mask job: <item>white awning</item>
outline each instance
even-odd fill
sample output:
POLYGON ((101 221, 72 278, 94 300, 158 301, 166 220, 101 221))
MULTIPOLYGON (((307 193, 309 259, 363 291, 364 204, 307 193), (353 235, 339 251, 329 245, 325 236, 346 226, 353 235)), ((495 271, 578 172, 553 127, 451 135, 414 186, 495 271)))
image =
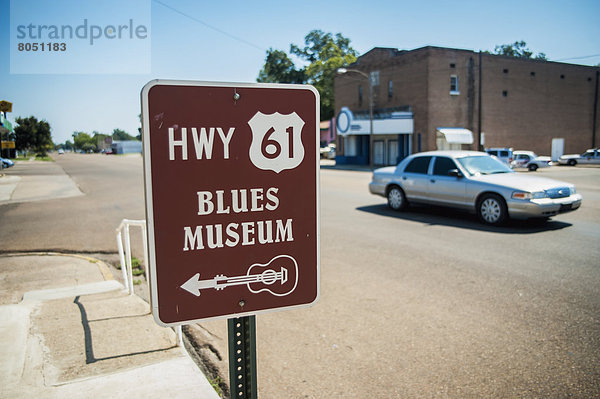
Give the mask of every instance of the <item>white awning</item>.
MULTIPOLYGON (((412 111, 397 111, 380 118, 374 118, 372 122, 373 135, 385 134, 386 135, 413 134, 414 128, 414 121, 412 111)), ((356 119, 350 109, 343 106, 336 119, 337 134, 344 136, 347 135, 369 135, 371 132, 371 123, 370 119, 356 119)))
POLYGON ((472 132, 470 130, 462 128, 438 128, 437 132, 444 136, 447 142, 451 144, 473 144, 474 141, 472 132))

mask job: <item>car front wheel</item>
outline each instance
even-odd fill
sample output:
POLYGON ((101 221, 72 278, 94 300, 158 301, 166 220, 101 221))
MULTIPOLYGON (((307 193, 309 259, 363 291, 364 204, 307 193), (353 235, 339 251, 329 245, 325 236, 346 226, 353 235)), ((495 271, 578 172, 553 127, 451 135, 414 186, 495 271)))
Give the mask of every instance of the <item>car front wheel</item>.
POLYGON ((575 166, 577 163, 577 161, 572 159, 568 161, 568 165, 571 166, 575 166))
POLYGON ((533 172, 537 170, 538 169, 538 165, 536 164, 530 164, 528 167, 529 171, 532 171, 533 172))
POLYGON ((406 198, 404 193, 402 189, 396 186, 390 188, 387 195, 388 202, 388 206, 392 209, 397 211, 405 209, 407 204, 406 198))
POLYGON ((507 215, 507 208, 505 202, 500 196, 493 194, 486 194, 479 200, 477 208, 478 217, 483 223, 491 225, 500 225, 505 222, 507 215))

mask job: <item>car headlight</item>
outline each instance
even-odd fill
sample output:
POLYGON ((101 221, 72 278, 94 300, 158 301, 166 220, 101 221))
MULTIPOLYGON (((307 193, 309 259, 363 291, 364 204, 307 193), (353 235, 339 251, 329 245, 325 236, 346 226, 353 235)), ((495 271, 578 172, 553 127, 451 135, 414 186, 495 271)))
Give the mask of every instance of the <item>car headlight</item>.
POLYGON ((534 192, 514 191, 512 195, 512 199, 527 200, 544 198, 546 197, 546 193, 542 191, 538 192, 534 192))
POLYGON ((570 193, 570 195, 572 195, 576 194, 576 190, 575 186, 571 186, 573 187, 569 187, 570 193))

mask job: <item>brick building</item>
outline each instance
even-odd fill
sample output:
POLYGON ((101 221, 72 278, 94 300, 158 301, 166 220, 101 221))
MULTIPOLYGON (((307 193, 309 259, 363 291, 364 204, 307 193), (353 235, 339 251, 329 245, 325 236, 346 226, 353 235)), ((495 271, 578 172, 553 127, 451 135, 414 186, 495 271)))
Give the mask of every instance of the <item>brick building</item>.
POLYGON ((425 47, 409 51, 386 48, 375 48, 363 55, 342 74, 335 78, 335 100, 337 120, 337 163, 369 164, 371 153, 374 165, 394 164, 411 153, 442 148, 476 149, 486 147, 512 147, 516 150, 531 150, 541 155, 551 155, 554 140, 554 150, 566 153, 579 153, 588 148, 598 146, 599 139, 600 119, 598 92, 600 68, 587 66, 501 56, 456 49, 433 47, 425 47), (372 118, 370 118, 369 100, 373 98, 372 118), (371 121, 374 134, 370 137, 371 121))

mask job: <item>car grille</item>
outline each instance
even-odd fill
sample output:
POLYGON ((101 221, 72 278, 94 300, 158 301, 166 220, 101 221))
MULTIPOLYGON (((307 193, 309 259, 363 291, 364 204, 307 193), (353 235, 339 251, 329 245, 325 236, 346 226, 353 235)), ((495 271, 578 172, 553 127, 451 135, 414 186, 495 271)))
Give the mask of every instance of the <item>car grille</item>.
POLYGON ((552 199, 558 198, 562 198, 569 197, 570 195, 570 189, 567 187, 558 187, 560 188, 549 189, 551 190, 546 190, 546 193, 549 198, 554 198, 552 199))

